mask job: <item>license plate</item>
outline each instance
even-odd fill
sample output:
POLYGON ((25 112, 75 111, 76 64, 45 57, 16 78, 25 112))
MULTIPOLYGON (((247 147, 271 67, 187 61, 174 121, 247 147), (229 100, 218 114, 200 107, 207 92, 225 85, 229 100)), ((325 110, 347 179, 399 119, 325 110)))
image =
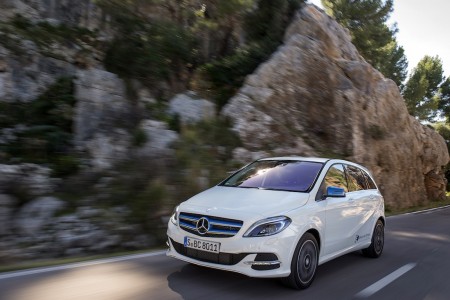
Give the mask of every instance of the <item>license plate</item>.
POLYGON ((207 241, 197 239, 189 237, 185 237, 184 240, 184 246, 186 247, 213 253, 219 253, 220 251, 220 243, 207 241))

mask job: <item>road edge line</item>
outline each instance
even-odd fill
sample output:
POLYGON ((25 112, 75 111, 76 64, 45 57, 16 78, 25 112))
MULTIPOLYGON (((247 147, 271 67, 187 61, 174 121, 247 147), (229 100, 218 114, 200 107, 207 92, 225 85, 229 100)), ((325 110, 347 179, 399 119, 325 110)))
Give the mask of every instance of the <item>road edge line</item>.
POLYGON ((433 208, 426 209, 412 212, 409 212, 401 214, 388 216, 387 218, 391 218, 393 217, 409 215, 413 214, 419 214, 423 213, 430 212, 443 209, 450 208, 450 205, 446 205, 444 206, 433 208))
POLYGON ((5 279, 36 274, 52 272, 57 271, 77 268, 96 265, 123 261, 141 258, 161 255, 165 254, 166 250, 161 250, 159 251, 154 251, 147 253, 135 254, 95 260, 75 263, 65 264, 51 267, 47 267, 30 269, 19 271, 15 271, 0 273, 0 280, 5 279))

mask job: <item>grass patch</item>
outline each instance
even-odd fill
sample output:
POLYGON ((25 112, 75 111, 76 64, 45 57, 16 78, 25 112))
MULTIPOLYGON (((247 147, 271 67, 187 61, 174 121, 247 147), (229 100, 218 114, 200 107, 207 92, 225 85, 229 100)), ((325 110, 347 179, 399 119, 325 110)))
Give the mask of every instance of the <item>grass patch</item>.
POLYGON ((429 203, 422 205, 399 209, 393 209, 386 206, 385 212, 386 216, 392 216, 401 214, 414 212, 429 209, 441 207, 445 206, 450 205, 450 197, 446 197, 448 198, 445 200, 437 201, 433 201, 429 203))
POLYGON ((82 46, 85 43, 90 43, 95 36, 93 32, 85 28, 77 27, 70 27, 64 24, 57 25, 53 25, 46 22, 41 22, 34 24, 24 17, 20 15, 16 15, 10 24, 15 28, 14 32, 25 38, 33 41, 40 47, 46 47, 55 42, 62 44, 68 44, 75 43, 82 46))
POLYGON ((160 245, 153 248, 140 250, 130 251, 124 251, 112 253, 95 255, 64 258, 44 260, 40 260, 30 261, 18 264, 4 265, 0 266, 0 273, 5 272, 17 271, 38 268, 56 266, 89 261, 124 256, 129 255, 146 253, 146 252, 162 250, 164 249, 163 245, 160 245))

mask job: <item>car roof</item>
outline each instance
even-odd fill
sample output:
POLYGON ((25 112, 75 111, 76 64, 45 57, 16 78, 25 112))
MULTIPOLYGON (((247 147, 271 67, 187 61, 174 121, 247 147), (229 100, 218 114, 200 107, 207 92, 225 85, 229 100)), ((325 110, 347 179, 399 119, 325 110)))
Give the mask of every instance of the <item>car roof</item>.
POLYGON ((287 156, 285 157, 272 157, 260 159, 258 160, 291 160, 295 161, 297 160, 301 161, 316 162, 325 163, 329 161, 331 159, 327 158, 311 157, 292 156, 287 156))
POLYGON ((318 157, 312 157, 292 156, 286 156, 284 157, 271 157, 259 159, 258 161, 271 160, 278 160, 282 161, 283 160, 302 161, 311 162, 326 163, 330 161, 333 163, 343 163, 352 165, 357 166, 365 170, 366 171, 368 171, 368 169, 360 164, 345 160, 341 159, 324 158, 318 157))

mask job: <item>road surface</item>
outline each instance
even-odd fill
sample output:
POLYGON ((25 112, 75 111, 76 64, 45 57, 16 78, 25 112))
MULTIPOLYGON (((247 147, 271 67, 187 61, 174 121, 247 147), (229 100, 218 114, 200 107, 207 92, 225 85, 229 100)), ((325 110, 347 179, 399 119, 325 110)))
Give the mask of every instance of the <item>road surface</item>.
POLYGON ((281 285, 277 279, 256 279, 233 273, 209 269, 192 265, 167 257, 161 252, 104 260, 59 267, 0 274, 0 300, 46 300, 87 299, 92 300, 141 299, 190 299, 194 300, 249 299, 387 299, 403 300, 423 299, 444 300, 450 299, 450 207, 426 212, 391 217, 387 219, 386 241, 383 255, 378 259, 365 258, 359 253, 352 253, 320 266, 315 281, 309 289, 301 291, 291 290, 281 285))

